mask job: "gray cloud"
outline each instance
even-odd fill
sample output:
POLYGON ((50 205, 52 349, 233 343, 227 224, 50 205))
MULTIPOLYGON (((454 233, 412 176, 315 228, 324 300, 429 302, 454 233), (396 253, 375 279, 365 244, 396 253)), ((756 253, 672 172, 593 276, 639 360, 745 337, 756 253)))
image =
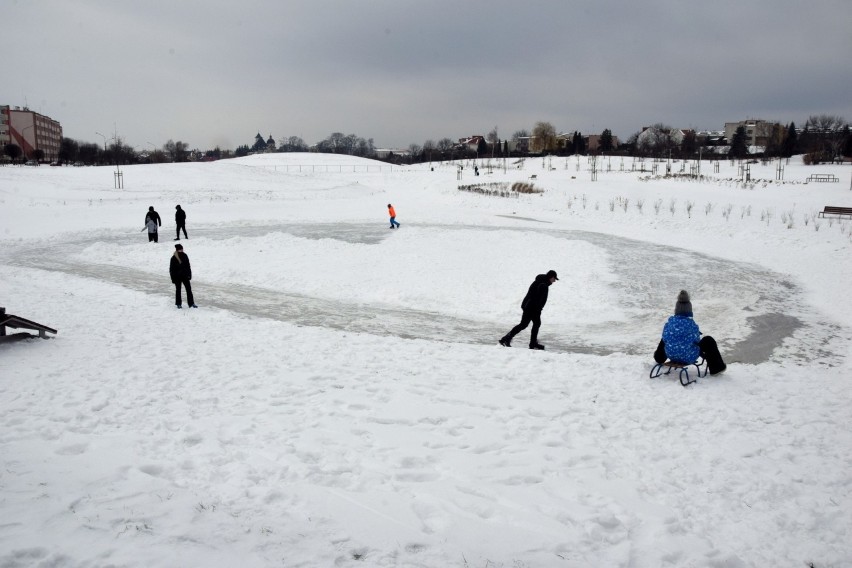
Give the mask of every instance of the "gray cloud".
POLYGON ((313 144, 335 131, 373 138, 378 146, 399 146, 490 131, 496 124, 502 137, 546 119, 559 130, 600 131, 608 127, 624 139, 644 125, 662 122, 678 127, 721 129, 725 121, 754 117, 801 123, 812 113, 838 114, 852 121, 851 6, 846 0, 749 2, 726 0, 700 3, 680 0, 618 1, 565 0, 524 4, 510 1, 416 2, 401 0, 281 2, 159 1, 136 3, 99 0, 16 2, 3 6, 9 23, 0 39, 0 49, 6 56, 0 94, 0 103, 29 106, 62 122, 66 136, 98 142, 95 132, 115 131, 139 149, 177 138, 199 148, 250 143, 256 131, 279 138, 296 135, 313 144))

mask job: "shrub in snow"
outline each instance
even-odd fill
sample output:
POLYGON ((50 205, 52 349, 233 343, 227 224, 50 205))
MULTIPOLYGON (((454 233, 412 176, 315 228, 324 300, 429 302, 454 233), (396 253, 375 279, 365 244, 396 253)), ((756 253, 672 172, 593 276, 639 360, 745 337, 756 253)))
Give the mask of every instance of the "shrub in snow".
POLYGON ((507 197, 517 197, 522 193, 530 194, 537 193, 543 193, 543 190, 536 188, 532 183, 516 182, 510 186, 507 182, 493 182, 491 183, 483 183, 457 186, 459 191, 465 191, 492 196, 507 197))

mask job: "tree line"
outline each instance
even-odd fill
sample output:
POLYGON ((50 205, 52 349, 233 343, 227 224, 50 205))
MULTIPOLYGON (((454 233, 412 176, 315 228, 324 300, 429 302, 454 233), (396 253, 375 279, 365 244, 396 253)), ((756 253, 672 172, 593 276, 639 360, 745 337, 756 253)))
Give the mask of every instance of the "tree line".
MULTIPOLYGON (((501 139, 496 126, 486 135, 457 141, 447 137, 410 145, 402 152, 392 152, 379 156, 373 139, 335 132, 314 146, 317 152, 343 154, 398 163, 413 163, 474 158, 540 155, 580 155, 589 153, 651 157, 694 158, 703 152, 719 156, 719 147, 726 149, 720 155, 740 159, 750 155, 747 132, 741 125, 730 140, 700 137, 693 131, 681 131, 660 123, 634 133, 627 141, 617 146, 611 130, 606 128, 597 137, 594 149, 587 148, 588 137, 578 131, 559 135, 552 123, 541 121, 535 124, 532 131, 518 130, 508 139, 501 139)), ((289 136, 277 145, 271 137, 267 141, 258 133, 252 145, 242 144, 233 151, 218 148, 202 152, 191 150, 185 142, 170 140, 159 148, 137 151, 118 136, 102 146, 69 138, 62 139, 58 156, 60 163, 95 165, 178 162, 197 160, 213 160, 264 152, 304 152, 312 150, 301 137, 289 136)), ((761 138, 766 140, 761 156, 769 158, 804 154, 806 163, 828 162, 852 156, 852 137, 849 123, 839 116, 823 114, 809 116, 801 130, 792 122, 787 125, 774 124, 761 138)), ((13 161, 32 159, 44 160, 44 152, 36 149, 27 157, 16 144, 6 144, 3 151, 13 161)))
POLYGON ((786 158, 799 154, 804 154, 805 163, 831 162, 852 156, 852 137, 849 124, 841 117, 823 114, 810 116, 800 130, 793 121, 787 125, 777 124, 768 125, 769 130, 761 133, 762 149, 752 155, 749 145, 749 136, 744 126, 738 126, 730 140, 715 138, 701 138, 693 131, 680 132, 664 124, 656 124, 644 131, 640 131, 632 135, 621 149, 623 153, 639 156, 654 157, 692 158, 698 156, 701 150, 708 150, 717 157, 721 152, 713 151, 720 146, 727 150, 720 155, 735 159, 741 159, 751 156, 767 158, 786 158))

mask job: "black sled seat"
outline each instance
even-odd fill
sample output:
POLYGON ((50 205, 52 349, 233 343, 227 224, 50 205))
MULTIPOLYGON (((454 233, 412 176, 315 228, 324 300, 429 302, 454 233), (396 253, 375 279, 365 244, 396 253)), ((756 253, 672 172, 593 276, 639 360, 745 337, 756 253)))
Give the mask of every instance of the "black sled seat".
POLYGON ((652 369, 649 376, 651 379, 656 378, 662 375, 669 375, 675 369, 679 370, 678 374, 681 385, 684 387, 697 381, 694 379, 690 380, 689 368, 695 365, 696 373, 698 378, 706 377, 708 373, 708 367, 704 359, 701 358, 693 363, 686 363, 669 360, 663 363, 656 364, 652 369), (702 375, 702 366, 705 368, 702 375), (665 372, 662 371, 665 366, 665 372))
POLYGON ((58 334, 57 330, 30 320, 6 313, 4 308, 0 308, 0 342, 33 337, 30 333, 18 333, 7 336, 6 329, 7 327, 15 329, 19 328, 38 331, 40 338, 47 338, 46 333, 58 334))

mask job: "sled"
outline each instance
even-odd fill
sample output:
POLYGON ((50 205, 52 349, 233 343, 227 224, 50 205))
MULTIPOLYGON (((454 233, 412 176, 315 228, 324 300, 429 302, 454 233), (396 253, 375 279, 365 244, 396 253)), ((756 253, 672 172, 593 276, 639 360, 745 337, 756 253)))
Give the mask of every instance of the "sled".
POLYGON ((7 341, 13 341, 19 339, 33 337, 31 334, 24 332, 7 335, 6 328, 20 329, 20 328, 37 331, 40 338, 47 338, 46 333, 58 334, 57 330, 44 325, 15 315, 7 314, 4 307, 0 307, 0 342, 7 341))
POLYGON ((678 375, 681 385, 684 387, 697 381, 690 378, 689 371, 690 367, 695 366, 696 372, 698 378, 706 377, 708 373, 708 367, 704 359, 701 358, 693 363, 686 363, 669 360, 663 363, 656 364, 652 369, 649 375, 650 378, 656 378, 662 375, 669 375, 673 370, 678 369, 678 375), (702 366, 704 366, 704 370, 702 375, 702 366), (665 366, 665 372, 662 371, 665 366))

